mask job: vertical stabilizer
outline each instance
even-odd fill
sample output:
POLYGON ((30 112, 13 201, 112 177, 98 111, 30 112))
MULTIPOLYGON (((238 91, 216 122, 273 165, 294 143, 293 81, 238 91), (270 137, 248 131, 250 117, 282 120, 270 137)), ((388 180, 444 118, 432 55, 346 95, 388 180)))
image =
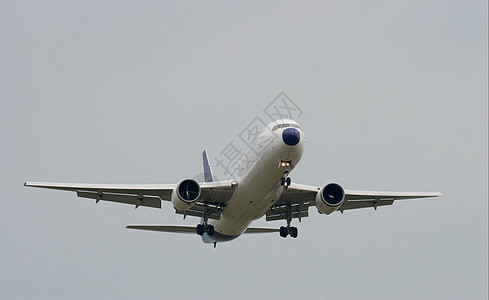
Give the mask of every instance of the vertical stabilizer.
POLYGON ((202 154, 203 158, 204 179, 205 182, 213 182, 214 180, 212 170, 210 166, 208 157, 205 149, 202 154))

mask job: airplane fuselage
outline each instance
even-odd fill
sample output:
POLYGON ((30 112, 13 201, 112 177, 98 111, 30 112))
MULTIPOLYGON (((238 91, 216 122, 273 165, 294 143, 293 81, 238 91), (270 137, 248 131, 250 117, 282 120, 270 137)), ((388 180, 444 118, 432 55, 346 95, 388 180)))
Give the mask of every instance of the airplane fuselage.
POLYGON ((244 155, 230 178, 237 180, 238 184, 233 195, 224 209, 219 220, 209 220, 209 224, 214 226, 215 232, 213 236, 206 234, 202 235, 203 242, 210 243, 228 241, 239 237, 247 228, 252 221, 260 218, 265 215, 269 208, 277 202, 285 188, 281 182, 282 178, 287 176, 300 160, 303 150, 305 137, 302 129, 294 120, 283 120, 272 123, 261 132, 247 154, 244 155), (290 124, 294 126, 275 128, 281 124, 290 124))

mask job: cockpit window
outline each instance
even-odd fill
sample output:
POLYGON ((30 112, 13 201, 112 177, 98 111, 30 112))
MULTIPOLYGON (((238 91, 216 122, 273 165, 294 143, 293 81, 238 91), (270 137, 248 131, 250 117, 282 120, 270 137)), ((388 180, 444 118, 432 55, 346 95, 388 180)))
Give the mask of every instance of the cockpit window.
POLYGON ((284 128, 291 127, 297 128, 301 130, 303 129, 299 126, 300 125, 294 124, 284 123, 286 124, 281 124, 275 125, 272 129, 272 131, 274 131, 280 128, 284 128))

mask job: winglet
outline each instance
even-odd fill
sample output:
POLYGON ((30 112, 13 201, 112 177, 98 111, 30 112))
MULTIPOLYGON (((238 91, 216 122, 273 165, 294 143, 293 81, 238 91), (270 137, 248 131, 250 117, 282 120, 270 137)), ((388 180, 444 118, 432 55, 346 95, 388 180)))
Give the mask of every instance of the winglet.
POLYGON ((204 150, 202 154, 203 158, 204 179, 205 182, 213 182, 214 180, 212 170, 210 166, 206 150, 204 150))

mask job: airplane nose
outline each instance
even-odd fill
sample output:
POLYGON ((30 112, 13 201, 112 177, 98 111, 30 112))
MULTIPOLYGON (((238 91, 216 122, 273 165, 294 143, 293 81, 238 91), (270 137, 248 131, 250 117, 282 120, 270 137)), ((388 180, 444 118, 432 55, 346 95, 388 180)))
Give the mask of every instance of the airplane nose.
POLYGON ((283 131, 282 136, 282 138, 285 144, 289 145, 290 146, 294 146, 298 144, 300 140, 300 134, 298 130, 294 128, 287 128, 283 131))

